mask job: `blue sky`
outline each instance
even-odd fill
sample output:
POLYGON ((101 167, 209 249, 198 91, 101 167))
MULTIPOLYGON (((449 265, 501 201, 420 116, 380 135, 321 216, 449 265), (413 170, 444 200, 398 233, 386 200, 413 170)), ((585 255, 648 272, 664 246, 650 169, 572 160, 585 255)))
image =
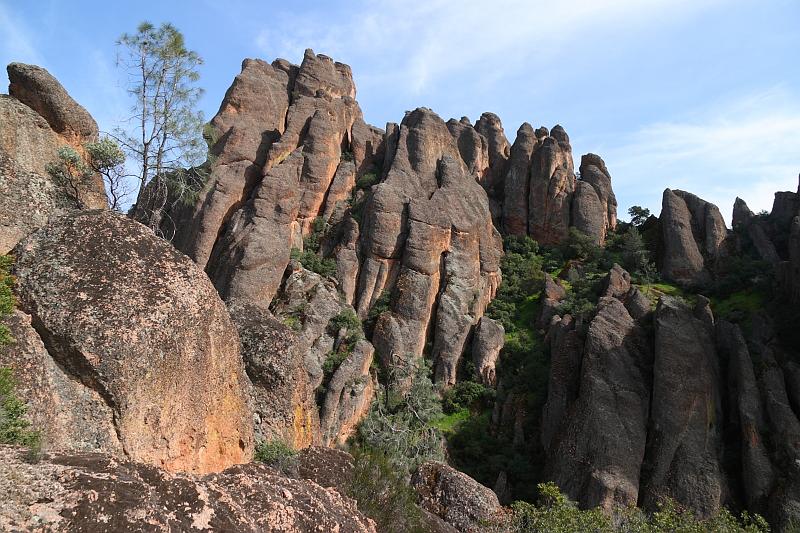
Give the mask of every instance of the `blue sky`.
POLYGON ((499 114, 510 142, 524 120, 535 126, 563 124, 572 139, 577 164, 582 153, 596 152, 606 159, 623 216, 629 205, 641 204, 658 214, 663 188, 684 188, 718 204, 728 221, 735 196, 742 196, 754 210, 770 209, 775 190, 796 190, 800 167, 800 0, 694 0, 428 1, 424 3, 374 0, 345 2, 215 0, 111 2, 90 1, 0 0, 0 62, 23 61, 46 66, 95 117, 103 130, 111 130, 124 117, 129 106, 121 72, 115 67, 115 39, 142 21, 171 22, 184 32, 188 45, 205 59, 201 82, 206 92, 201 104, 207 118, 212 117, 244 57, 285 58, 299 64, 306 46, 352 65, 365 120, 382 128, 387 121, 400 121, 405 111, 420 106, 430 107, 444 118, 467 116, 474 121, 485 110, 499 114))

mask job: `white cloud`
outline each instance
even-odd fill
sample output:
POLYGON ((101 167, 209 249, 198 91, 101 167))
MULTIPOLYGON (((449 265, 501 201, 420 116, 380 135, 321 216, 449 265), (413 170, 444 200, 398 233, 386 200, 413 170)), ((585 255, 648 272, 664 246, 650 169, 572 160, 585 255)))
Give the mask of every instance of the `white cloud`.
POLYGON ((506 61, 531 70, 549 63, 567 69, 560 47, 576 40, 588 41, 598 32, 607 33, 615 28, 624 31, 641 21, 664 23, 666 19, 685 16, 721 2, 716 0, 572 0, 559 2, 520 0, 495 0, 491 5, 481 0, 411 2, 385 0, 353 4, 345 13, 324 13, 295 15, 283 13, 256 36, 256 45, 267 57, 278 56, 297 62, 307 46, 353 64, 360 57, 369 57, 371 70, 369 77, 394 80, 404 83, 398 89, 418 93, 455 71, 471 72, 477 80, 488 70, 476 67, 491 65, 498 67, 506 61))
POLYGON ((785 87, 775 87, 768 90, 720 103, 678 119, 645 126, 606 153, 606 160, 614 176, 615 191, 624 191, 625 198, 636 199, 638 193, 650 195, 650 207, 658 212, 661 189, 668 187, 688 190, 719 206, 728 221, 735 196, 743 198, 754 211, 771 208, 774 192, 781 190, 796 190, 800 161, 800 98, 785 87))

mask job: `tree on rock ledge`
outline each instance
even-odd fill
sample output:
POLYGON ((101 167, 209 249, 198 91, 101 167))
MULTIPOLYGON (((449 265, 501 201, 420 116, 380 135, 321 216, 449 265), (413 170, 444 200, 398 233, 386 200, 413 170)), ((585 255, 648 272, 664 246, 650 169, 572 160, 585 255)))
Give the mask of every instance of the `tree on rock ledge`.
MULTIPOLYGON (((168 186, 179 193, 173 196, 181 197, 181 191, 189 189, 187 182, 197 178, 197 173, 184 170, 199 163, 206 154, 202 136, 203 115, 195 109, 203 90, 195 85, 199 78, 198 67, 204 62, 197 53, 186 48, 183 35, 171 24, 165 23, 157 28, 149 22, 141 22, 135 34, 123 34, 116 44, 121 48, 117 63, 127 71, 129 78, 129 92, 135 99, 128 122, 131 129, 117 128, 116 137, 138 166, 138 180, 136 206, 142 207, 148 184, 156 178, 159 187, 168 186)), ((152 213, 139 213, 141 219, 150 220, 150 227, 157 228, 161 208, 149 201, 148 208, 152 213)))

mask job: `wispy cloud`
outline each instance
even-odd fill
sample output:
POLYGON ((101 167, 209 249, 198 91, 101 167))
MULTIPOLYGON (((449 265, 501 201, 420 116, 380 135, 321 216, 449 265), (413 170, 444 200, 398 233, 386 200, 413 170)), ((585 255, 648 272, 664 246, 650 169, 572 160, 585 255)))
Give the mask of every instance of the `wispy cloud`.
POLYGON ((534 69, 544 64, 557 64, 564 68, 565 60, 559 47, 578 39, 590 43, 595 32, 587 31, 593 28, 606 32, 614 28, 625 29, 640 20, 661 20, 684 16, 721 2, 717 0, 573 0, 558 2, 497 0, 490 6, 481 0, 463 0, 454 5, 451 1, 443 0, 415 3, 387 0, 355 3, 343 13, 294 14, 280 13, 276 21, 257 35, 256 44, 266 56, 277 55, 291 59, 302 57, 303 49, 310 47, 350 62, 364 56, 384 59, 373 63, 384 67, 372 71, 370 76, 404 81, 403 89, 418 93, 455 71, 473 71, 477 81, 485 72, 491 77, 493 70, 479 67, 498 66, 512 61, 515 66, 534 69))
POLYGON ((664 183, 667 187, 686 189, 718 205, 728 221, 735 196, 744 198, 753 210, 770 209, 776 190, 796 190, 798 173, 800 169, 800 97, 783 85, 716 104, 671 121, 664 121, 644 126, 607 153, 607 161, 614 170, 615 189, 624 191, 627 198, 646 198, 657 213, 661 190, 653 191, 653 183, 664 183))

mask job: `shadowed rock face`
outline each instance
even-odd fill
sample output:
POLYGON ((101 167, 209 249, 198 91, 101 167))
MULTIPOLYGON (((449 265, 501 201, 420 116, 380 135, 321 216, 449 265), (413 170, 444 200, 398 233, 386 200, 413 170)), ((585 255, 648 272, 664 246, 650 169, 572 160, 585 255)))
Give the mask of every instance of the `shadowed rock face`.
MULTIPOLYGON (((62 214, 79 206, 62 184, 55 183, 46 170, 47 165, 56 161, 58 149, 63 146, 70 146, 83 153, 82 143, 98 140, 97 125, 87 111, 75 102, 58 82, 43 68, 13 62, 7 69, 11 82, 9 95, 0 95, 0 253, 6 253, 23 237, 35 229, 44 225, 51 216, 62 214)), ((79 187, 78 198, 86 208, 105 208, 107 204, 102 180, 99 175, 93 178, 88 185, 79 187)))
POLYGON ((661 274, 666 278, 686 286, 701 286, 710 282, 715 263, 724 253, 723 244, 727 235, 727 229, 718 208, 694 195, 683 191, 666 189, 663 195, 660 223, 662 229, 663 249, 661 274))
POLYGON ((577 182, 571 213, 573 226, 580 231, 593 237, 598 244, 603 244, 607 233, 616 227, 617 219, 617 202, 611 186, 611 177, 602 159, 594 154, 587 154, 581 157, 580 178, 577 182))
POLYGON ((205 275, 188 259, 137 222, 107 211, 84 211, 62 217, 24 239, 14 250, 16 287, 20 310, 31 317, 17 314, 15 330, 24 332, 25 343, 10 348, 5 358, 21 370, 42 364, 33 374, 20 374, 29 382, 24 388, 35 393, 33 411, 49 412, 48 405, 70 405, 71 412, 43 423, 54 447, 93 449, 124 453, 134 459, 174 471, 209 472, 251 459, 253 446, 251 414, 245 395, 246 380, 238 347, 238 336, 225 308, 205 275))
POLYGON ((154 467, 95 453, 47 455, 37 464, 25 463, 21 450, 0 446, 0 490, 5 494, 0 516, 0 529, 7 531, 97 531, 101 532, 132 531, 158 532, 165 531, 241 531, 248 532, 281 531, 301 533, 317 531, 335 531, 354 533, 375 532, 374 523, 359 512, 354 501, 334 490, 303 479, 291 479, 262 464, 235 465, 219 473, 200 476, 167 473, 154 467))

